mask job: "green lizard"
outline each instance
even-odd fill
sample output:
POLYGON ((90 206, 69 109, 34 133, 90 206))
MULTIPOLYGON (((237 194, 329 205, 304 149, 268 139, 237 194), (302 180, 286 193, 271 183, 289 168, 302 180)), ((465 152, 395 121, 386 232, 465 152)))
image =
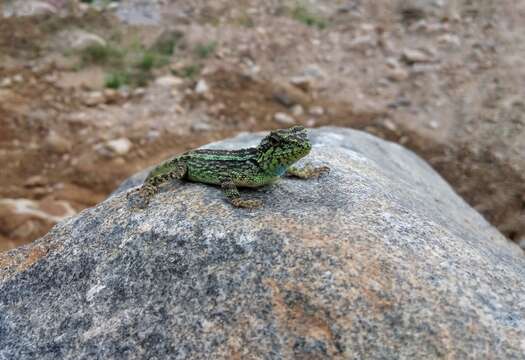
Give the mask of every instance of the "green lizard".
POLYGON ((149 199, 158 191, 160 185, 172 179, 181 179, 208 184, 219 185, 230 202, 234 207, 254 208, 262 205, 261 201, 256 199, 242 199, 237 187, 259 187, 273 183, 283 175, 293 176, 305 179, 319 176, 328 172, 329 168, 325 166, 317 167, 307 166, 301 169, 291 166, 311 151, 311 144, 307 137, 307 130, 301 126, 296 126, 292 128, 273 131, 261 141, 257 147, 238 150, 222 150, 200 149, 189 151, 163 163, 154 168, 149 174, 141 187, 127 194, 129 199, 133 194, 138 195, 139 202, 137 206, 143 208, 149 203, 149 199))

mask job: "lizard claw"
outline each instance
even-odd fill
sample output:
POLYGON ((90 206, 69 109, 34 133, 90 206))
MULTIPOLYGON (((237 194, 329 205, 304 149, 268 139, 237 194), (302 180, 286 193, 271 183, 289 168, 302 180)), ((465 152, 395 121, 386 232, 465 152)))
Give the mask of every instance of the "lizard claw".
POLYGON ((318 177, 322 177, 320 176, 326 175, 330 173, 330 168, 327 166, 319 166, 314 169, 314 171, 317 176, 318 177))

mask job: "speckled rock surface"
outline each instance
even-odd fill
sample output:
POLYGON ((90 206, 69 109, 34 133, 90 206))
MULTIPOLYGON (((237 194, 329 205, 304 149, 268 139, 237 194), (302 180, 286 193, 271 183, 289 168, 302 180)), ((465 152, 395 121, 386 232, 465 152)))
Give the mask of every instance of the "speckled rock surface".
MULTIPOLYGON (((316 181, 285 179, 271 187, 242 194, 263 198, 265 208, 250 211, 229 207, 218 189, 200 184, 178 183, 167 186, 144 211, 129 211, 123 192, 118 192, 104 202, 56 226, 50 233, 31 245, 0 255, 0 359, 59 358, 92 359, 325 359, 432 359, 436 358, 475 359, 523 359, 525 351, 525 256, 517 246, 508 242, 477 213, 452 192, 451 188, 419 158, 401 147, 357 131, 329 128, 311 131, 314 148, 309 160, 331 166, 332 173, 316 181)), ((220 146, 240 147, 256 143, 258 135, 244 135, 220 146)), ((121 191, 141 181, 144 172, 125 182, 121 191)))

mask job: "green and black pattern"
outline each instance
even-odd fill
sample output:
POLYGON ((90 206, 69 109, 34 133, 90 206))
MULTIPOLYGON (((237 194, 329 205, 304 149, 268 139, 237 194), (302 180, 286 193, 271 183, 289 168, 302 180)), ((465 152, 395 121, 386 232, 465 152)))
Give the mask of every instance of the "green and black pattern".
POLYGON ((303 169, 293 168, 292 164, 307 155, 311 149, 311 144, 307 137, 307 130, 299 125, 292 128, 273 131, 261 141, 257 147, 238 150, 221 150, 201 149, 189 151, 163 163, 152 170, 141 187, 128 195, 137 194, 140 200, 139 207, 146 207, 150 198, 157 192, 160 185, 172 179, 179 179, 221 186, 225 195, 234 206, 239 207, 253 208, 262 205, 259 200, 241 198, 237 187, 258 187, 271 184, 284 175, 294 176, 305 179, 318 176, 330 170, 325 166, 316 168, 309 166, 303 169))

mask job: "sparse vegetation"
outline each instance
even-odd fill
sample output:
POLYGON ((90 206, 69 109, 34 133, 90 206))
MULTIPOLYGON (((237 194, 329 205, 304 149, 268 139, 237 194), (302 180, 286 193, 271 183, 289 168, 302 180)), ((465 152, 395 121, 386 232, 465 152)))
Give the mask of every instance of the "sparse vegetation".
POLYGON ((198 64, 192 64, 184 66, 181 70, 172 70, 172 74, 178 76, 180 76, 186 78, 193 79, 199 75, 201 70, 201 66, 198 64))
POLYGON ((82 50, 80 54, 81 60, 84 65, 88 64, 109 65, 119 65, 123 58, 125 54, 122 50, 112 46, 108 45, 92 45, 82 50))
POLYGON ((107 75, 105 81, 105 85, 107 88, 116 89, 120 88, 120 87, 128 84, 129 82, 129 75, 126 73, 118 72, 114 72, 107 75))
POLYGON ((139 43, 125 48, 120 48, 113 45, 100 46, 100 45, 88 47, 80 52, 80 62, 79 67, 91 65, 97 65, 103 67, 109 71, 105 81, 105 87, 116 89, 125 85, 132 86, 145 86, 149 80, 153 78, 152 71, 155 67, 163 66, 169 63, 170 57, 163 53, 152 50, 145 50, 139 43))
POLYGON ((183 35, 179 32, 171 32, 162 36, 152 48, 151 50, 167 56, 171 56, 175 51, 179 43, 179 42, 183 35))
POLYGON ((199 58, 203 59, 207 58, 215 52, 217 45, 216 41, 212 41, 205 44, 200 44, 195 47, 195 53, 199 58))
POLYGON ((137 64, 137 67, 143 71, 151 71, 155 64, 155 56, 153 53, 149 52, 144 52, 140 60, 137 64))
POLYGON ((321 30, 326 28, 327 24, 325 19, 321 16, 315 13, 308 7, 304 3, 298 2, 292 12, 292 17, 298 21, 308 26, 312 27, 316 27, 321 30))

